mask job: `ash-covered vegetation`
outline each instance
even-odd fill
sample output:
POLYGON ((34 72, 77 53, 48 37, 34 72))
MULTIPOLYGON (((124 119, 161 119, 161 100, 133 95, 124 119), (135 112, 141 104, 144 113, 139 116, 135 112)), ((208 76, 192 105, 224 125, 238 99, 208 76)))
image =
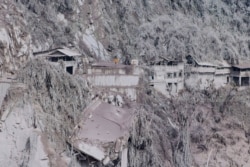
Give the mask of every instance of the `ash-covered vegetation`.
POLYGON ((141 117, 135 127, 136 131, 132 131, 131 142, 134 146, 131 152, 133 156, 130 157, 130 162, 135 166, 140 166, 141 163, 144 166, 161 166, 174 167, 193 166, 197 167, 209 165, 210 166, 234 166, 247 165, 249 161, 248 155, 250 150, 249 137, 249 128, 250 124, 249 113, 249 89, 242 91, 232 86, 216 89, 212 86, 202 90, 187 90, 182 92, 178 97, 174 97, 167 99, 161 95, 153 91, 149 91, 150 88, 146 89, 143 100, 141 101, 142 107, 146 112, 140 112, 141 117))
POLYGON ((43 114, 40 114, 44 123, 46 133, 48 133, 51 140, 60 139, 62 143, 67 144, 65 143, 72 132, 72 130, 80 120, 81 114, 87 105, 89 100, 89 91, 85 80, 75 78, 67 73, 63 73, 61 67, 56 67, 43 60, 36 59, 29 62, 26 67, 22 69, 18 75, 18 79, 22 82, 26 84, 28 88, 29 100, 32 100, 33 103, 39 106, 42 110, 43 114))
POLYGON ((189 54, 203 60, 210 61, 219 60, 223 59, 227 60, 239 58, 245 59, 249 58, 250 52, 249 30, 250 2, 246 0, 239 1, 235 0, 220 0, 216 1, 210 0, 179 0, 175 1, 165 0, 155 1, 151 0, 133 1, 116 1, 112 0, 108 1, 75 1, 58 0, 56 1, 43 1, 39 0, 31 1, 18 0, 19 7, 26 11, 25 13, 34 44, 38 48, 46 48, 58 45, 71 43, 77 45, 86 52, 88 51, 81 42, 81 34, 88 33, 89 29, 96 38, 95 40, 100 41, 110 55, 114 55, 123 56, 129 54, 133 57, 138 57, 142 59, 146 62, 159 56, 180 59, 189 54))
MULTIPOLYGON (((79 116, 88 103, 89 94, 85 81, 77 79, 42 61, 34 60, 25 65, 31 55, 31 51, 39 51, 64 45, 75 45, 89 57, 99 58, 94 53, 101 54, 101 49, 93 53, 88 45, 97 43, 99 49, 102 44, 108 54, 107 59, 112 56, 123 57, 130 54, 132 58, 137 58, 146 64, 160 56, 181 60, 187 55, 191 55, 200 60, 214 62, 218 60, 249 59, 250 53, 250 30, 249 26, 250 20, 250 0, 242 0, 143 0, 139 1, 97 0, 17 0, 12 2, 5 0, 0 4, 2 16, 0 34, 2 38, 0 39, 1 69, 11 73, 20 72, 18 76, 19 80, 28 86, 28 100, 43 112, 38 113, 37 118, 43 122, 45 131, 54 147, 66 148, 66 140, 75 125, 79 120, 79 116)), ((249 155, 250 151, 249 90, 241 91, 233 87, 224 88, 217 90, 212 87, 204 90, 185 90, 178 97, 166 98, 144 85, 141 93, 140 108, 131 133, 129 144, 129 166, 134 167, 149 166, 147 167, 158 166, 176 167, 193 166, 197 167, 204 166, 242 166, 250 164, 249 155)), ((26 148, 30 147, 29 139, 26 148)))

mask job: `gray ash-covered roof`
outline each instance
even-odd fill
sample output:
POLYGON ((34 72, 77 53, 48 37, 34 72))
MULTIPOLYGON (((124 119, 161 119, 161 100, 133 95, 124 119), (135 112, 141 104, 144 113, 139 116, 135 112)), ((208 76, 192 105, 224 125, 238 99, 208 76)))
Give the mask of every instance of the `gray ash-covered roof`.
POLYGON ((83 55, 76 50, 77 49, 64 47, 60 47, 58 48, 52 49, 44 51, 39 52, 35 52, 33 53, 35 57, 36 56, 41 56, 48 57, 52 56, 51 57, 55 56, 58 57, 63 56, 65 56, 74 57, 83 55))
POLYGON ((75 128, 73 134, 70 138, 71 144, 78 150, 100 161, 104 159, 107 153, 107 149, 104 147, 111 143, 115 143, 119 140, 123 140, 127 143, 127 138, 129 134, 129 130, 131 126, 133 118, 133 111, 130 109, 121 108, 101 101, 100 100, 96 100, 89 105, 85 110, 81 119, 81 121, 75 128))
POLYGON ((247 62, 239 64, 235 65, 232 65, 232 67, 242 69, 250 69, 250 62, 247 62))

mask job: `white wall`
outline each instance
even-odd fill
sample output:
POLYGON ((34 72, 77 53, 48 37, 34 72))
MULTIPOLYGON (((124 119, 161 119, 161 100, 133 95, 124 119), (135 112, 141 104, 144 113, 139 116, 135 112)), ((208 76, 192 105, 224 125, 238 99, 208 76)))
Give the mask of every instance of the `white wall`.
POLYGON ((94 67, 88 68, 88 69, 87 73, 89 74, 100 75, 106 74, 107 75, 140 75, 142 73, 142 69, 137 66, 127 66, 127 68, 123 67, 123 68, 105 67, 94 67))
POLYGON ((193 88, 198 88, 203 89, 209 86, 212 82, 216 89, 217 88, 224 86, 227 84, 227 76, 230 76, 230 68, 225 68, 217 69, 214 67, 192 67, 191 70, 192 72, 189 77, 186 77, 185 82, 186 85, 193 88))
POLYGON ((136 100, 137 98, 137 87, 139 84, 140 75, 143 71, 140 67, 136 66, 124 66, 118 67, 120 66, 114 67, 93 67, 93 66, 89 68, 86 77, 89 83, 94 87, 98 87, 108 89, 108 90, 118 92, 125 95, 131 99, 132 100, 136 100))
POLYGON ((88 75, 87 78, 90 83, 94 86, 109 87, 124 87, 137 86, 139 83, 139 76, 135 75, 88 75))
POLYGON ((215 73, 216 69, 215 67, 204 67, 200 66, 202 67, 193 67, 192 66, 191 71, 195 73, 195 72, 200 73, 209 73, 207 72, 211 73, 215 73))
POLYGON ((177 95, 179 91, 184 89, 184 84, 183 82, 179 83, 181 82, 174 84, 173 82, 172 84, 172 88, 170 88, 168 87, 168 83, 166 82, 154 82, 153 85, 155 86, 153 86, 155 90, 159 92, 168 97, 171 95, 175 96, 176 95, 177 95))
MULTIPOLYGON (((73 74, 75 74, 77 67, 77 63, 74 61, 66 61, 62 62, 64 63, 64 68, 65 66, 64 71, 64 72, 68 72, 66 70, 66 66, 67 67, 73 66, 73 74)), ((60 63, 58 62, 50 62, 50 61, 48 62, 55 66, 60 66, 60 63)))
POLYGON ((93 87, 97 87, 104 88, 108 90, 118 92, 125 95, 131 99, 132 100, 136 100, 137 98, 137 87, 139 84, 139 80, 140 76, 138 75, 87 75, 86 77, 90 84, 92 84, 93 87))
POLYGON ((88 74, 100 75, 101 74, 109 75, 113 75, 117 74, 118 76, 118 74, 123 75, 127 74, 126 73, 125 69, 119 69, 105 68, 106 69, 102 68, 89 68, 88 70, 88 74))
POLYGON ((156 90, 167 96, 169 96, 169 92, 172 95, 177 95, 180 90, 184 89, 184 65, 181 63, 176 66, 170 66, 164 65, 166 66, 160 65, 153 66, 154 75, 154 79, 151 82, 151 84, 155 89, 156 90), (168 89, 168 85, 169 83, 172 84, 172 89, 170 90, 168 89), (172 74, 170 78, 168 74, 172 74), (174 77, 174 72, 177 75, 175 76, 174 77), (177 86, 175 85, 176 83, 177 85, 177 86), (181 72, 181 77, 180 75, 181 72))
POLYGON ((190 76, 185 79, 185 84, 189 87, 194 88, 203 89, 209 86, 209 85, 214 79, 214 74, 212 73, 205 74, 197 73, 192 73, 190 76))
POLYGON ((214 80, 214 86, 217 88, 225 86, 230 83, 227 83, 227 75, 228 77, 231 75, 228 74, 226 75, 215 75, 214 80))

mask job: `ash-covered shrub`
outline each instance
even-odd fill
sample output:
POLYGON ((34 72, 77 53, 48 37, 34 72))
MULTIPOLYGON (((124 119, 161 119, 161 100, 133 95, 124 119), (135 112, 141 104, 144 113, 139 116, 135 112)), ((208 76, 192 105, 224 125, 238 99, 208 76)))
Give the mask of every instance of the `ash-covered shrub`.
POLYGON ((60 67, 56 67, 42 60, 36 59, 27 63, 26 67, 21 70, 18 75, 19 80, 24 83, 28 86, 30 98, 33 99, 34 104, 40 105, 44 113, 41 116, 44 122, 45 126, 45 130, 49 133, 51 137, 56 134, 64 140, 68 136, 72 129, 79 121, 82 112, 86 106, 88 99, 88 90, 85 81, 81 79, 78 79, 64 72, 60 67))
POLYGON ((204 141, 205 135, 205 130, 201 127, 199 126, 195 128, 191 131, 190 136, 190 138, 192 143, 202 143, 200 142, 204 141))

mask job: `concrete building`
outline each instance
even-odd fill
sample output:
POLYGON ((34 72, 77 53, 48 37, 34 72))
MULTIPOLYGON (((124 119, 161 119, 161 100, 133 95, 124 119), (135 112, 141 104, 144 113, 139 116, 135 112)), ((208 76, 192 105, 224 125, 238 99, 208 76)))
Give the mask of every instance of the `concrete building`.
POLYGON ((35 52, 34 55, 36 57, 40 57, 44 58, 50 62, 51 63, 57 66, 62 65, 65 71, 71 74, 75 74, 79 59, 82 57, 82 54, 75 50, 76 49, 71 49, 64 47, 60 47, 62 48, 58 48, 50 50, 39 52, 35 52))
POLYGON ((214 86, 217 88, 225 86, 229 84, 230 84, 231 80, 230 78, 231 70, 231 65, 227 64, 229 63, 223 62, 221 62, 217 65, 216 70, 214 76, 214 86))
POLYGON ((245 64, 233 65, 232 64, 231 78, 232 82, 236 84, 238 86, 249 86, 250 84, 250 63, 243 63, 245 64))
POLYGON ((113 91, 118 92, 125 95, 131 99, 134 100, 138 99, 137 98, 137 89, 139 85, 140 76, 141 74, 141 70, 138 66, 132 65, 115 64, 114 62, 99 62, 97 63, 93 63, 93 64, 89 66, 87 73, 85 76, 89 82, 93 87, 105 90, 113 91))
POLYGON ((184 89, 184 66, 183 62, 173 61, 167 60, 163 58, 161 60, 157 61, 151 66, 152 68, 152 74, 150 77, 150 85, 157 91, 167 96, 173 95, 177 95, 180 90, 184 89))
POLYGON ((205 89, 206 87, 213 86, 217 88, 224 86, 229 83, 230 75, 230 67, 232 67, 225 62, 221 62, 216 65, 208 62, 201 62, 196 60, 196 59, 189 55, 189 56, 186 57, 185 72, 185 83, 187 87, 194 88, 205 89))

